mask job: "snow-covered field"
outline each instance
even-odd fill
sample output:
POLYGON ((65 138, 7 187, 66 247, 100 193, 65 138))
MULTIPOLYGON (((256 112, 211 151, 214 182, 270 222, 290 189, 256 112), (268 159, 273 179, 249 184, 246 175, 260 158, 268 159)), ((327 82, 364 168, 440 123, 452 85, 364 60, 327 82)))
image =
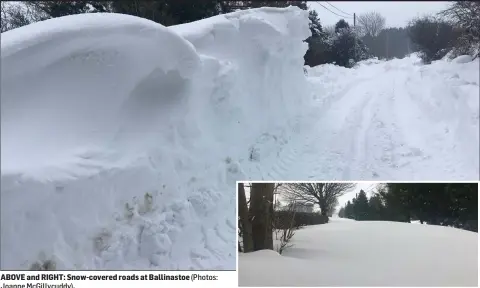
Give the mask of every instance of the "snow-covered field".
POLYGON ((471 286, 478 287, 478 233, 447 227, 428 225, 413 225, 408 223, 390 222, 359 222, 347 219, 331 218, 329 224, 309 226, 297 231, 292 241, 293 246, 285 250, 282 255, 270 250, 265 250, 239 255, 239 286, 288 286, 292 287, 307 286, 313 287, 326 286, 356 287, 361 286, 443 286, 471 286))
POLYGON ((264 8, 237 12, 168 28, 144 19, 118 14, 84 14, 53 19, 9 31, 1 34, 1 267, 26 269, 40 258, 53 258, 60 269, 234 269, 236 249, 235 180, 313 180, 478 179, 478 114, 478 62, 462 63, 441 61, 427 66, 418 65, 417 58, 362 64, 352 70, 329 65, 308 69, 308 78, 303 71, 303 56, 307 48, 303 40, 309 36, 307 12, 291 7, 286 9, 264 8))

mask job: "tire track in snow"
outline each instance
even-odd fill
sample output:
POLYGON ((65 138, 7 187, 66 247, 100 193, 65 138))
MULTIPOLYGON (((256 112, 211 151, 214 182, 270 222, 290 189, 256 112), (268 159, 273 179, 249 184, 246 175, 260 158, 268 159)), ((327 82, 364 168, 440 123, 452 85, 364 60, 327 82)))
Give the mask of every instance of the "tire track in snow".
MULTIPOLYGON (((467 179, 468 175, 460 175, 458 171, 471 171, 470 176, 478 173, 478 161, 470 159, 462 150, 471 151, 474 144, 464 143, 452 136, 445 138, 442 131, 437 132, 442 121, 446 121, 460 137, 472 132, 468 125, 471 119, 461 113, 469 108, 459 95, 451 95, 452 99, 439 98, 441 107, 427 106, 419 93, 413 93, 410 87, 413 79, 421 76, 416 66, 397 67, 389 65, 384 67, 379 66, 378 73, 372 73, 369 78, 357 78, 338 92, 326 97, 315 97, 319 107, 311 108, 317 112, 309 111, 309 127, 305 129, 278 154, 278 158, 263 170, 268 179, 277 180, 410 180, 419 179, 437 180, 452 176, 467 179), (442 118, 442 107, 461 114, 442 118), (454 148, 454 156, 447 153, 454 148), (441 117, 435 119, 429 116, 441 117)), ((440 79, 417 83, 417 90, 426 85, 428 89, 433 89, 440 79)), ((452 94, 456 94, 455 87, 446 86, 452 94)))
POLYGON ((359 170, 359 175, 360 179, 373 179, 377 178, 390 179, 400 178, 409 179, 414 179, 414 172, 410 166, 411 157, 423 156, 422 151, 408 144, 404 136, 404 131, 398 127, 395 111, 395 102, 397 97, 405 97, 403 94, 398 92, 398 79, 402 79, 401 74, 394 77, 389 76, 378 80, 389 85, 381 85, 375 92, 375 100, 371 110, 367 114, 371 114, 370 121, 367 128, 363 134, 364 144, 363 152, 367 160, 365 164, 370 174, 364 174, 365 170, 359 170))
POLYGON ((355 144, 359 130, 358 123, 362 123, 372 97, 364 87, 360 79, 349 85, 340 92, 327 98, 326 105, 317 110, 310 119, 310 129, 304 132, 299 138, 280 154, 278 159, 271 167, 270 177, 275 180, 317 180, 350 179, 351 170, 350 166, 358 158, 355 149, 355 144), (348 101, 353 98, 357 101, 348 101), (336 115, 338 112, 341 116, 336 115))
MULTIPOLYGON (((342 155, 336 152, 328 152, 328 146, 322 145, 322 142, 330 142, 329 137, 337 132, 325 131, 319 130, 319 123, 324 119, 328 119, 329 112, 332 107, 337 107, 344 97, 352 90, 362 83, 363 79, 355 79, 345 87, 338 92, 322 97, 318 97, 314 96, 316 104, 302 117, 303 129, 294 135, 293 139, 272 159, 268 159, 262 162, 262 166, 258 168, 262 176, 262 180, 316 180, 323 175, 331 175, 338 179, 342 179, 342 177, 338 177, 338 173, 333 175, 329 166, 324 163, 335 163, 335 159, 342 155), (325 162, 320 159, 325 159, 325 155, 322 151, 330 155, 334 158, 325 162)), ((338 172, 344 170, 335 168, 334 171, 338 172)), ((317 93, 324 93, 322 91, 317 93)))

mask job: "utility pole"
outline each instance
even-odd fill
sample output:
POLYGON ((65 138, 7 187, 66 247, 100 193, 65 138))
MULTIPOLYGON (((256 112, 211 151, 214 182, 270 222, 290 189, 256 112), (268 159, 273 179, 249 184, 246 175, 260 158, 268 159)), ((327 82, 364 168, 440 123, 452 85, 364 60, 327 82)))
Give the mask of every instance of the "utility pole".
POLYGON ((357 59, 356 52, 356 41, 357 43, 356 39, 357 35, 356 24, 356 15, 355 13, 353 14, 354 18, 353 16, 354 22, 354 57, 355 57, 354 61, 358 60, 357 59))
POLYGON ((389 38, 388 32, 384 34, 386 34, 386 60, 390 59, 388 58, 389 54, 388 38, 389 38))

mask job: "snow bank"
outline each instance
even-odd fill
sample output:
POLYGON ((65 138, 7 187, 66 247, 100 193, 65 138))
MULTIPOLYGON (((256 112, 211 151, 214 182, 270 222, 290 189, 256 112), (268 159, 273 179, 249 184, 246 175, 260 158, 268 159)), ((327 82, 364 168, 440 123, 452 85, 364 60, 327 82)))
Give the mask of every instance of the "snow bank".
POLYGON ((166 28, 150 21, 130 16, 113 14, 83 14, 49 20, 2 33, 1 54, 1 159, 1 268, 6 269, 25 269, 41 257, 54 258, 59 269, 235 269, 236 228, 234 181, 244 177, 239 164, 249 162, 254 155, 273 151, 255 151, 253 144, 278 141, 275 131, 290 131, 296 115, 307 101, 302 57, 308 47, 301 41, 309 36, 307 12, 291 7, 284 9, 262 8, 219 16, 189 24, 166 28))
MULTIPOLYGON (((244 142, 255 143, 262 133, 275 131, 278 127, 288 127, 292 115, 297 115, 308 102, 306 82, 303 72, 303 56, 308 48, 308 44, 301 42, 310 35, 305 18, 305 11, 292 7, 285 9, 267 8, 239 11, 173 27, 171 29, 192 43, 202 57, 205 71, 202 77, 197 78, 198 93, 212 95, 211 101, 205 101, 199 98, 193 105, 198 108, 201 129, 210 130, 209 134, 222 143, 234 146, 244 142), (240 133, 232 133, 232 131, 243 131, 240 133)), ((267 153, 262 153, 262 157, 268 157, 267 153)), ((223 149, 229 147, 224 144, 223 149)))
POLYGON ((148 149, 145 145, 157 145, 142 139, 160 131, 155 123, 176 114, 169 106, 181 106, 186 99, 193 75, 200 65, 200 60, 193 47, 179 36, 153 22, 124 15, 106 14, 87 14, 67 17, 42 22, 2 34, 2 85, 1 112, 2 146, 1 155, 2 175, 20 174, 40 180, 55 180, 95 174, 105 168, 112 168, 117 166, 107 159, 99 159, 107 153, 117 152, 119 157, 111 157, 119 163, 122 158, 131 160, 136 152, 148 149), (162 88, 160 95, 151 95, 155 88, 162 88), (164 50, 159 53, 159 45, 164 50))
POLYGON ((328 224, 307 227, 296 232, 292 242, 293 246, 285 250, 282 255, 272 251, 260 251, 239 255, 239 286, 289 286, 293 287, 306 286, 345 286, 349 287, 364 286, 478 286, 478 234, 453 228, 429 225, 414 225, 407 223, 385 222, 358 222, 346 219, 332 218, 328 224))

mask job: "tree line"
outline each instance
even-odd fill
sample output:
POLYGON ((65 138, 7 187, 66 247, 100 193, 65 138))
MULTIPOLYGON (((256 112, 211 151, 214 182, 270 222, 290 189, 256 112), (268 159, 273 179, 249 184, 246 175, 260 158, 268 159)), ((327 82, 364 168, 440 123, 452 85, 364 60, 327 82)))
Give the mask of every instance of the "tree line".
POLYGON ((436 15, 420 17, 412 20, 408 27, 408 34, 415 47, 419 52, 424 63, 429 63, 432 61, 441 59, 451 51, 451 57, 455 57, 461 55, 471 55, 475 58, 479 56, 480 40, 480 2, 468 1, 454 1, 446 10, 442 11, 436 15))
MULTIPOLYGON (((425 64, 440 59, 451 51, 452 57, 467 54, 477 57, 479 52, 480 34, 480 2, 466 1, 454 1, 449 8, 433 16, 426 16, 413 19, 405 28, 386 28, 386 18, 374 11, 358 15, 358 26, 352 27, 343 19, 339 20, 334 27, 322 27, 318 13, 314 10, 309 10, 310 29, 312 36, 305 40, 308 44, 308 50, 304 58, 305 64, 312 67, 322 64, 331 63, 346 67, 353 67, 357 62, 373 57, 382 59, 402 58, 412 52, 418 52, 425 64)), ((3 32, 43 20, 76 14, 106 12, 126 14, 141 17, 167 26, 181 24, 239 10, 261 7, 282 7, 295 6, 308 11, 307 1, 254 1, 184 0, 119 0, 117 1, 41 1, 1 2, 1 32, 3 32)))
POLYGON ((10 3, 2 2, 1 8, 2 24, 1 31, 3 32, 36 22, 48 19, 77 14, 104 12, 126 14, 144 18, 166 26, 181 24, 239 10, 268 6, 273 7, 281 7, 296 6, 302 9, 307 9, 306 1, 230 1, 208 0, 198 0, 194 1, 186 0, 128 0, 106 1, 90 1, 19 1, 21 4, 10 3))
POLYGON ((331 31, 325 31, 322 26, 319 19, 318 14, 314 9, 309 12, 311 36, 305 41, 309 44, 309 48, 305 56, 305 65, 312 67, 327 63, 331 63, 345 67, 352 67, 358 62, 372 57, 367 47, 359 37, 356 29, 352 27, 343 19, 339 20, 331 31))
MULTIPOLYGON (((126 14, 141 17, 158 23, 167 26, 186 23, 234 11, 260 7, 282 7, 295 6, 308 11, 307 1, 234 1, 200 0, 195 1, 183 0, 121 0, 117 1, 22 1, 18 4, 1 2, 1 31, 3 32, 43 20, 76 14, 106 12, 126 14)), ((324 32, 317 13, 309 10, 310 28, 312 36, 305 40, 308 44, 309 48, 305 56, 305 64, 311 66, 327 63, 335 63, 342 66, 351 67, 355 62, 365 59, 369 56, 366 47, 354 32, 347 22, 341 20, 335 25, 335 30, 330 33, 324 32)))
POLYGON ((352 201, 348 201, 339 211, 339 217, 353 219, 359 221, 386 221, 409 222, 416 220, 423 224, 450 226, 471 231, 478 232, 478 187, 477 183, 390 183, 379 185, 376 192, 369 198, 362 189, 352 201))

